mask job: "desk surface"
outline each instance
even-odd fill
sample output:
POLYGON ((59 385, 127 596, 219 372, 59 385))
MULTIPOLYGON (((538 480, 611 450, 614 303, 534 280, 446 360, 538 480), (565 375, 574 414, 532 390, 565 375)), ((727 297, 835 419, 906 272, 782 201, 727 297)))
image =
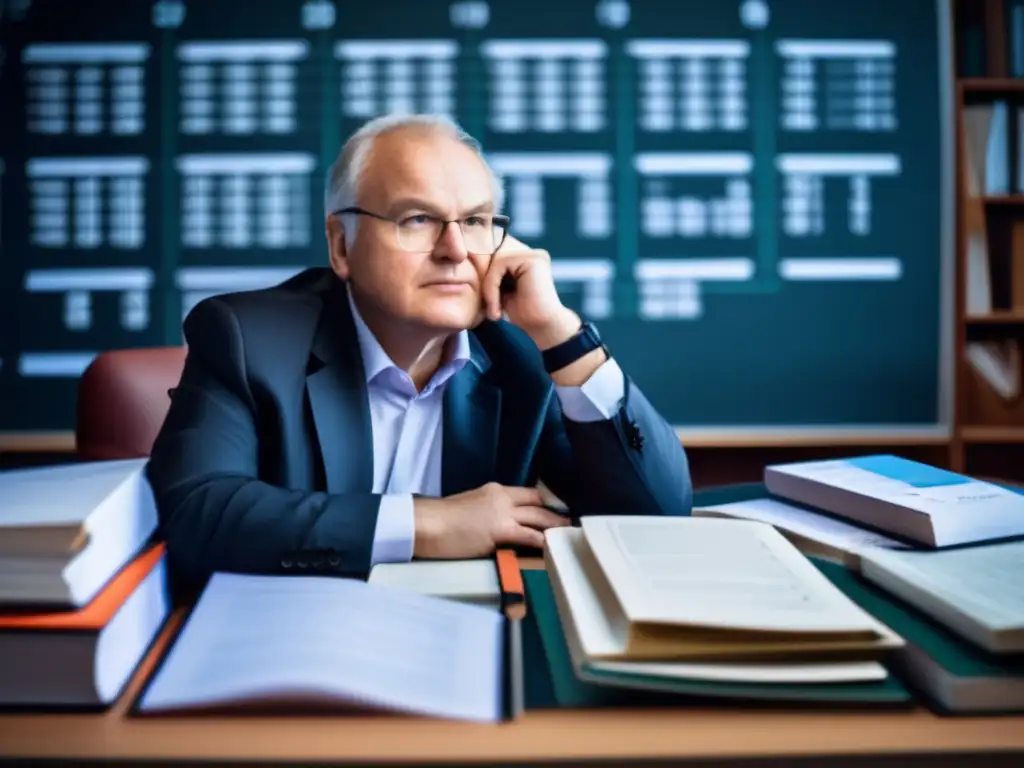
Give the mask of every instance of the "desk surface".
POLYGON ((512 724, 480 725, 383 715, 266 716, 262 715, 143 718, 129 716, 126 712, 183 616, 180 611, 173 616, 120 699, 110 710, 99 714, 0 714, 0 758, 74 758, 88 760, 222 760, 355 763, 396 762, 410 763, 595 761, 773 759, 875 756, 942 753, 946 766, 956 754, 968 765, 978 765, 978 753, 1021 755, 1013 758, 1024 765, 1024 716, 939 718, 925 710, 820 712, 756 711, 735 707, 637 710, 533 711, 512 724))

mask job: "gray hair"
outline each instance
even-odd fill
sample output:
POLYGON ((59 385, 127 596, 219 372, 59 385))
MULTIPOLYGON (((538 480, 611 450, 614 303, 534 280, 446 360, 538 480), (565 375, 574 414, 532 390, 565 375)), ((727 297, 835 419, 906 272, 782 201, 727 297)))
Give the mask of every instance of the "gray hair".
MULTIPOLYGON (((491 175, 495 210, 500 213, 504 202, 504 190, 501 178, 486 160, 480 143, 449 117, 436 114, 389 114, 378 117, 367 122, 348 138, 328 172, 324 198, 325 217, 330 216, 331 212, 356 205, 357 195, 369 152, 376 137, 395 130, 419 127, 437 130, 472 149, 483 162, 491 175)), ((346 242, 350 247, 355 235, 357 223, 353 221, 345 227, 346 242)))

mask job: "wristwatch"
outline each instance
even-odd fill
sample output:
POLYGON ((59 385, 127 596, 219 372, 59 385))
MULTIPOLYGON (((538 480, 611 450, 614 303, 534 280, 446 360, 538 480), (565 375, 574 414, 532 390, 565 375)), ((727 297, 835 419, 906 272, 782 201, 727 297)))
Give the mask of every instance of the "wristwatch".
POLYGON ((548 373, 553 373, 573 363, 595 349, 603 349, 608 356, 608 351, 601 339, 595 326, 589 322, 584 322, 578 332, 569 339, 549 349, 542 351, 542 355, 545 368, 548 373))

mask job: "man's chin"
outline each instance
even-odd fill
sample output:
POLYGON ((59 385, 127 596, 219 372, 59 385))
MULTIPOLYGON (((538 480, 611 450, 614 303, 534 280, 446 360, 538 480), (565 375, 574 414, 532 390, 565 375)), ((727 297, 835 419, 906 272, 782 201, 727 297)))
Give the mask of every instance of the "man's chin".
POLYGON ((435 307, 421 314, 421 322, 430 327, 445 331, 454 332, 475 328, 483 319, 486 313, 481 309, 475 309, 451 307, 449 308, 435 307))

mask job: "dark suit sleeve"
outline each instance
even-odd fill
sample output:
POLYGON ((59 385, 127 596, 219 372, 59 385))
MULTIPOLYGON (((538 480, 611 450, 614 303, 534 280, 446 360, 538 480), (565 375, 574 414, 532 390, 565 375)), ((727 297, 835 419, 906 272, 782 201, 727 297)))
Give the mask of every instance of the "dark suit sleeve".
POLYGON ((593 514, 690 515, 693 495, 687 456, 676 433, 627 375, 624 374, 624 394, 618 410, 611 418, 594 421, 574 421, 564 415, 557 395, 553 392, 538 452, 539 478, 567 505, 574 516, 593 514))
POLYGON ((259 480, 259 444, 256 396, 248 380, 243 336, 234 312, 222 301, 215 298, 200 303, 189 315, 184 326, 188 352, 182 376, 148 464, 148 476, 156 497, 161 532, 175 577, 190 587, 199 587, 215 571, 258 573, 328 573, 361 577, 368 573, 380 496, 369 494, 330 495, 278 487, 259 480))

